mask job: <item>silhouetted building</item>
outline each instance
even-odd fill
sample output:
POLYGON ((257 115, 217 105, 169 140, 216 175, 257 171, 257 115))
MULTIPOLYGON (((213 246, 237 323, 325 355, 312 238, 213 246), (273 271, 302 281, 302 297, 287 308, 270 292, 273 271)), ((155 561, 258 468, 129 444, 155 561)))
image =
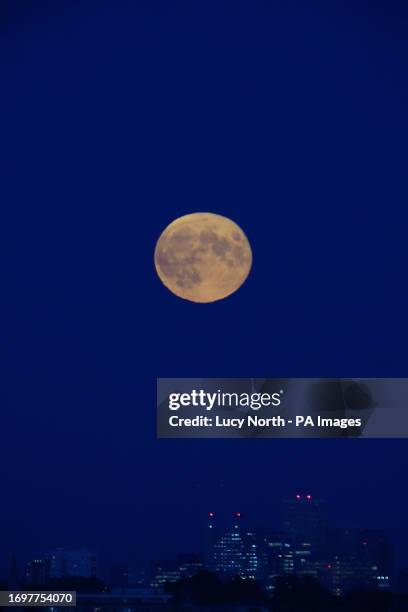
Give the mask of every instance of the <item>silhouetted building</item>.
POLYGON ((166 582, 176 582, 182 579, 189 578, 193 576, 204 569, 204 557, 199 554, 179 554, 175 560, 163 560, 154 562, 152 566, 150 585, 151 587, 156 588, 162 587, 166 582))
POLYGON ((70 550, 60 548, 54 550, 47 554, 45 558, 49 567, 49 578, 54 579, 54 578, 75 577, 90 578, 96 576, 96 557, 93 553, 86 549, 70 550))
POLYGON ((306 541, 301 540, 293 542, 294 574, 302 576, 311 576, 316 578, 317 574, 315 566, 317 559, 321 557, 323 553, 322 549, 317 552, 312 548, 312 544, 306 541))
POLYGON ((204 556, 200 554, 179 554, 176 559, 179 569, 181 578, 188 578, 193 576, 204 569, 205 565, 204 556))
POLYGON ((341 556, 333 555, 328 561, 316 562, 316 567, 320 583, 332 593, 337 596, 342 596, 356 586, 357 580, 357 574, 360 574, 362 568, 358 566, 355 558, 348 556, 341 556))
POLYGON ((16 556, 13 554, 11 558, 9 573, 7 582, 9 590, 17 589, 19 586, 19 574, 16 556))
POLYGON ((362 530, 359 534, 359 555, 362 560, 372 567, 374 573, 377 572, 377 580, 381 582, 388 579, 393 571, 393 548, 387 534, 382 530, 362 530))
POLYGON ((26 583, 32 585, 45 585, 49 577, 48 567, 48 563, 43 559, 34 559, 27 564, 26 575, 26 583))
POLYGON ((388 539, 384 532, 380 530, 331 529, 328 533, 326 556, 325 561, 319 565, 319 577, 322 583, 335 595, 342 595, 355 588, 375 589, 386 590, 390 588, 390 577, 392 572, 393 560, 392 548, 388 539))
POLYGON ((220 532, 218 525, 218 518, 213 511, 209 511, 207 515, 206 530, 204 538, 205 544, 205 563, 208 568, 212 568, 213 562, 213 557, 214 545, 218 536, 219 536, 220 532))
POLYGON ((311 557, 311 554, 315 558, 323 554, 326 547, 326 533, 327 529, 326 516, 326 505, 324 501, 316 499, 310 494, 302 494, 298 493, 291 499, 285 501, 284 518, 284 530, 287 536, 297 549, 298 553, 300 567, 306 563, 302 559, 311 557))
POLYGON ((147 583, 146 578, 146 573, 145 568, 140 567, 140 565, 136 563, 118 563, 111 566, 109 572, 109 586, 113 588, 139 588, 137 589, 146 588, 147 583))
POLYGON ((153 563, 152 567, 150 585, 153 588, 158 588, 164 586, 166 583, 177 582, 181 577, 179 565, 176 560, 161 560, 153 563))
POLYGON ((277 532, 273 532, 257 529, 256 534, 258 569, 256 577, 265 587, 268 591, 272 591, 275 587, 276 579, 281 576, 293 574, 294 570, 294 555, 292 546, 285 534, 277 532))

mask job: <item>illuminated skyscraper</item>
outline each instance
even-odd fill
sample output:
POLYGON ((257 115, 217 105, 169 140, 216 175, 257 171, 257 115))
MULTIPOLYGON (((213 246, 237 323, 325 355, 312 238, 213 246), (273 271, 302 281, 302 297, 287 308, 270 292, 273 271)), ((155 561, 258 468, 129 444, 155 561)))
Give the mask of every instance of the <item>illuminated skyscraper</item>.
POLYGON ((206 554, 207 567, 212 571, 220 575, 240 576, 256 578, 259 572, 258 540, 256 532, 246 528, 241 512, 235 512, 225 527, 220 527, 214 512, 209 512, 207 519, 207 556, 206 554))
POLYGON ((212 552, 210 560, 210 568, 215 572, 219 574, 240 575, 246 575, 247 569, 246 548, 242 531, 242 518, 240 512, 235 512, 233 516, 232 524, 220 533, 217 533, 213 539, 212 552))

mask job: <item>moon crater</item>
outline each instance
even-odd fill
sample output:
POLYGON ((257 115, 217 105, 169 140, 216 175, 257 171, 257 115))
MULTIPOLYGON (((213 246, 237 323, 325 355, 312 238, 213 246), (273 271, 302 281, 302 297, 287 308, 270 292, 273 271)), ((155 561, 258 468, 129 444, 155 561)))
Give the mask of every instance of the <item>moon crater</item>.
POLYGON ((228 218, 211 213, 193 213, 176 219, 163 231, 157 243, 154 256, 156 270, 160 279, 167 288, 179 297, 196 302, 212 302, 226 297, 237 290, 247 278, 252 264, 252 253, 248 240, 239 226, 228 218))

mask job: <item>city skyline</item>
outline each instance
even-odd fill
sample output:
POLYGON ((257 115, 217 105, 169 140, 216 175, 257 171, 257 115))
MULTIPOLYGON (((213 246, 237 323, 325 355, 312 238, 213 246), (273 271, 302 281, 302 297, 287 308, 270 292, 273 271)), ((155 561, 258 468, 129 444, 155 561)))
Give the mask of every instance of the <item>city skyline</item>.
MULTIPOLYGON (((316 500, 328 506, 327 500, 322 496, 315 496, 312 489, 303 490, 298 488, 291 496, 287 496, 273 504, 275 512, 275 517, 273 521, 267 521, 271 529, 282 530, 284 521, 283 512, 285 504, 299 500, 316 500)), ((196 514, 196 518, 201 516, 208 518, 209 514, 213 514, 225 521, 230 516, 237 512, 247 519, 251 516, 251 521, 254 526, 259 525, 266 522, 256 517, 256 513, 246 511, 247 504, 242 503, 231 505, 226 511, 222 509, 217 511, 217 504, 207 505, 208 509, 202 509, 196 514), (241 510, 232 510, 234 506, 241 510)), ((204 529, 197 529, 197 522, 196 520, 193 530, 196 536, 195 541, 195 548, 201 544, 202 548, 204 544, 203 534, 204 529)), ((7 557, 3 557, 3 570, 5 566, 4 562, 12 555, 22 556, 24 559, 34 555, 35 551, 31 553, 23 552, 16 549, 11 551, 7 557)), ((332 519, 333 511, 328 511, 328 521, 332 522, 337 528, 347 527, 347 523, 332 519)), ((384 527, 380 523, 369 519, 367 527, 372 529, 384 527)), ((63 542, 59 541, 53 546, 45 547, 51 549, 69 549, 63 542)), ((360 520, 356 519, 348 524, 349 527, 356 528, 360 520)), ((85 549, 90 549, 94 551, 95 547, 89 547, 89 543, 85 543, 85 549)), ((41 548, 36 547, 37 554, 41 553, 41 548)), ((166 552, 163 551, 162 557, 166 559, 166 552)), ((81 546, 77 546, 73 549, 84 548, 81 546)), ((135 556, 134 561, 140 560, 135 556)), ((400 560, 404 565, 404 558, 400 560)), ((117 560, 120 561, 120 554, 117 560)), ((221 508, 226 508, 224 504, 221 508)), ((408 557, 406 563, 408 567, 408 557)))
MULTIPOLYGON (((382 589, 392 589, 397 583, 400 572, 406 568, 394 565, 394 547, 386 531, 379 526, 375 531, 364 525, 355 528, 334 526, 331 522, 326 502, 309 491, 295 494, 281 502, 285 510, 280 524, 254 525, 252 518, 237 510, 227 512, 214 509, 206 512, 206 534, 203 550, 176 550, 171 558, 146 559, 144 567, 138 566, 130 559, 115 563, 111 560, 108 573, 101 572, 98 567, 95 552, 86 549, 76 550, 60 548, 38 556, 26 565, 25 582, 29 584, 42 584, 51 579, 76 576, 83 578, 102 578, 108 586, 161 587, 168 581, 176 581, 193 575, 198 571, 206 569, 222 577, 240 576, 254 579, 265 585, 266 590, 273 590, 273 582, 277 577, 285 575, 310 576, 320 581, 336 595, 344 595, 351 584, 358 585, 358 575, 363 584, 382 589), (381 541, 381 561, 378 547, 381 541), (354 576, 355 584, 349 577, 354 576)), ((201 530, 203 525, 197 522, 197 530, 201 530)))

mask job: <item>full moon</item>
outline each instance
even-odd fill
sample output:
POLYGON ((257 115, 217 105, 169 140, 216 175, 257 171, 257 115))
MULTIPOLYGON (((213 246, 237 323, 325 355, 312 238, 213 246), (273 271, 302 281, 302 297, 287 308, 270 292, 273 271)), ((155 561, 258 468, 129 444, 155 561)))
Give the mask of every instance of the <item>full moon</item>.
POLYGON ((168 225, 159 238, 155 249, 154 258, 157 274, 165 286, 178 297, 195 302, 206 303, 220 300, 234 293, 245 281, 250 271, 252 263, 252 251, 247 238, 241 228, 229 218, 213 213, 193 213, 178 218, 168 225))

